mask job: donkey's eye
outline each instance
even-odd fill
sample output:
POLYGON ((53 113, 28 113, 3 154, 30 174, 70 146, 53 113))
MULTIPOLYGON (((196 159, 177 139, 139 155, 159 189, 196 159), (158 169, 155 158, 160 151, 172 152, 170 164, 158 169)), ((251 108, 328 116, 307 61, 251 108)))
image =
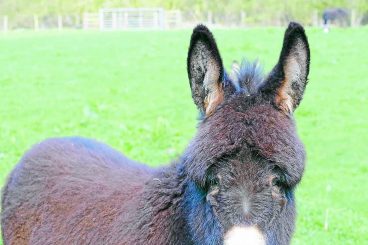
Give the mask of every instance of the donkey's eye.
POLYGON ((273 185, 271 186, 281 187, 285 187, 286 183, 286 179, 285 176, 281 175, 282 176, 278 176, 273 178, 271 184, 273 185))
POLYGON ((287 201, 287 198, 286 198, 288 191, 288 189, 286 181, 286 177, 284 175, 280 175, 278 176, 274 176, 271 181, 271 194, 273 199, 279 203, 282 208, 286 205, 287 201))
POLYGON ((288 187, 288 183, 285 171, 283 171, 280 167, 276 166, 275 165, 272 172, 273 172, 272 176, 271 174, 270 185, 274 187, 278 187, 284 189, 288 187))
POLYGON ((219 175, 214 176, 211 180, 210 183, 211 186, 219 186, 221 178, 221 176, 219 175))
POLYGON ((219 175, 208 174, 210 175, 208 176, 205 184, 205 191, 208 192, 211 190, 209 189, 218 188, 219 184, 220 184, 221 176, 219 175))
POLYGON ((271 182, 271 185, 274 186, 279 186, 280 183, 278 178, 273 178, 271 182))

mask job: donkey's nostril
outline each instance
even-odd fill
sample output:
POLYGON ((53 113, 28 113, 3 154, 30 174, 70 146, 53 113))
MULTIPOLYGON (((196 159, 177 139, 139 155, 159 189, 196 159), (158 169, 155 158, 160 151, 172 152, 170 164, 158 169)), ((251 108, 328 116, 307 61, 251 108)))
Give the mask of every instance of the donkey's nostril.
POLYGON ((260 230, 255 226, 246 227, 238 226, 234 226, 225 234, 224 241, 224 245, 264 245, 266 244, 264 236, 260 230))

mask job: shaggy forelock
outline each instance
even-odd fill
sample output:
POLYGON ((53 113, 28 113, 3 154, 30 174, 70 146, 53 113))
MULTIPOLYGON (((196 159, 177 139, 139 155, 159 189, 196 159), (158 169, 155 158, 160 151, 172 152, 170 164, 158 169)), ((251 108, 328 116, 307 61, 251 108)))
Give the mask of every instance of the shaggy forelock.
POLYGON ((240 66, 237 62, 233 62, 232 69, 229 74, 229 79, 238 92, 241 92, 250 95, 256 94, 258 91, 258 89, 264 80, 263 69, 258 60, 252 62, 246 59, 243 59, 240 64, 240 66))

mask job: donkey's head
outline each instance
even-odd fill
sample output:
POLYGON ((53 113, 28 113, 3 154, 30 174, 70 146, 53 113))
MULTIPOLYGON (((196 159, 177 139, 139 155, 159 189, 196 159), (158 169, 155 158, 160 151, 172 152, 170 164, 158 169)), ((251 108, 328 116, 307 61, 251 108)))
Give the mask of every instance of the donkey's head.
POLYGON ((252 237, 261 244, 288 244, 294 228, 295 207, 294 202, 294 190, 303 175, 305 155, 304 148, 297 135, 292 114, 301 101, 307 82, 310 55, 308 43, 304 30, 299 24, 291 23, 285 33, 283 45, 278 62, 268 76, 264 77, 259 74, 257 64, 243 62, 241 66, 235 65, 231 74, 227 76, 215 41, 210 31, 201 24, 194 29, 191 39, 187 63, 192 97, 202 116, 197 135, 189 146, 185 155, 185 172, 189 177, 193 186, 203 196, 203 202, 211 208, 219 223, 226 243, 230 244, 236 238, 248 240, 252 237))

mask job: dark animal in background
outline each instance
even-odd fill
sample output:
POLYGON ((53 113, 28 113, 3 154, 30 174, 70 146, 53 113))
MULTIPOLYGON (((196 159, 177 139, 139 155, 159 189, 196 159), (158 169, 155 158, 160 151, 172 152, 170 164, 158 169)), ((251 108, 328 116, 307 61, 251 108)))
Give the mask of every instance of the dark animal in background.
POLYGON ((38 144, 25 154, 11 174, 3 191, 1 224, 4 244, 130 244, 156 245, 161 244, 196 244, 205 245, 228 244, 289 244, 294 230, 295 214, 295 201, 294 192, 303 175, 305 156, 304 146, 297 136, 293 114, 302 99, 309 71, 310 52, 304 29, 298 23, 290 23, 285 33, 283 45, 278 62, 267 77, 261 76, 255 64, 244 61, 231 77, 225 72, 219 52, 211 32, 203 25, 197 26, 192 33, 187 62, 188 72, 193 99, 202 116, 197 133, 180 158, 169 166, 153 169, 128 159, 108 146, 93 140, 78 137, 49 139, 38 144))
POLYGON ((349 14, 347 10, 340 8, 330 8, 332 9, 327 9, 324 11, 322 16, 323 20, 324 30, 328 32, 329 28, 329 24, 330 25, 333 23, 339 24, 341 26, 347 26, 349 23, 349 14))

